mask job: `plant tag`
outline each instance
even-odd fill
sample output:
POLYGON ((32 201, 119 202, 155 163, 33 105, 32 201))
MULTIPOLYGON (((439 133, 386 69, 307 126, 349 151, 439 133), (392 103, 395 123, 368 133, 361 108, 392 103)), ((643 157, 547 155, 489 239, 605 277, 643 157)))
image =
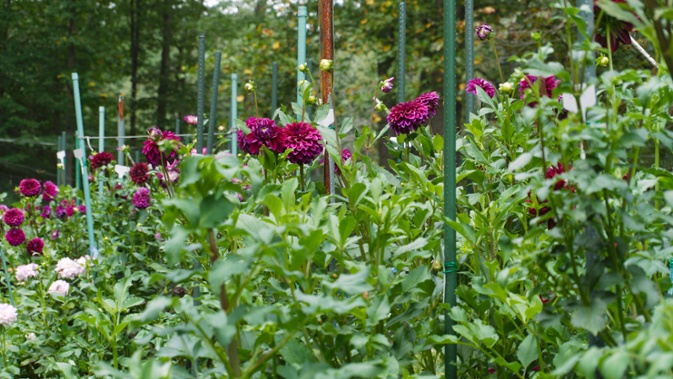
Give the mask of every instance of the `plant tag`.
POLYGON ((115 165, 115 171, 121 179, 121 177, 125 177, 123 176, 130 171, 130 168, 127 166, 119 165, 115 165))
POLYGON ((317 122, 320 125, 326 128, 328 128, 335 122, 334 110, 330 108, 326 116, 321 120, 317 122))
POLYGON ((578 105, 576 100, 574 96, 572 94, 568 93, 563 93, 562 96, 563 106, 566 111, 573 113, 577 113, 579 109, 578 110, 578 105))
POLYGON ((58 159, 62 161, 65 157, 66 156, 66 152, 64 151, 58 151, 56 155, 58 159))
POLYGON ((576 97, 569 93, 563 93, 562 96, 563 106, 568 112, 577 113, 581 109, 583 122, 586 120, 586 115, 587 109, 596 105, 596 90, 594 85, 591 85, 583 90, 580 96, 579 101, 579 106, 578 106, 576 97))
POLYGON ((81 160, 84 156, 84 150, 82 148, 78 148, 73 151, 74 157, 81 160))

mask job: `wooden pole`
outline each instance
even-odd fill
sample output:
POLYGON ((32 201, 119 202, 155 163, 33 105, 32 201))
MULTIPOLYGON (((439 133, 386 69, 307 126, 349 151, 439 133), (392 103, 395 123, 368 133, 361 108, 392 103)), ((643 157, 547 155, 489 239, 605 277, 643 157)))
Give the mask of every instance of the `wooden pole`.
MULTIPOLYGON (((319 17, 320 29, 321 51, 321 60, 329 60, 334 61, 334 49, 333 10, 333 0, 319 0, 319 17)), ((327 104, 331 102, 330 107, 334 105, 334 97, 332 96, 333 88, 333 67, 329 70, 320 69, 320 83, 322 104, 327 104)), ((330 162, 330 157, 326 149, 324 155, 323 180, 325 191, 328 195, 331 195, 331 177, 330 172, 333 166, 330 162)))

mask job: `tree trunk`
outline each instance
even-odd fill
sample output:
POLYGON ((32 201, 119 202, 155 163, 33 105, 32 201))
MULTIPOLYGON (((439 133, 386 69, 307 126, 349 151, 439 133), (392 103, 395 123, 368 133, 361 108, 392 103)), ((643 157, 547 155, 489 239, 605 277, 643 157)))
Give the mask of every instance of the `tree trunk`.
POLYGON ((166 120, 166 115, 168 106, 168 102, 170 67, 170 51, 172 40, 171 11, 171 0, 166 0, 163 5, 162 16, 162 43, 161 58, 159 78, 159 84, 157 92, 158 101, 157 110, 157 125, 163 125, 166 120))

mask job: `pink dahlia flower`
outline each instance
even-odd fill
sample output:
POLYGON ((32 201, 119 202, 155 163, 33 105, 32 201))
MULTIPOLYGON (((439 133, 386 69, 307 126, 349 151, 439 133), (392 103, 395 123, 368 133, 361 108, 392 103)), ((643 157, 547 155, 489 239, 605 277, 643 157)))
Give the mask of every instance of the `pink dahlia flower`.
MULTIPOLYGON (((542 77, 544 83, 540 85, 540 96, 546 96, 551 98, 553 90, 558 86, 559 81, 553 75, 548 77, 542 77)), ((526 78, 522 79, 519 84, 519 88, 521 93, 519 98, 524 99, 525 97, 525 90, 531 88, 533 84, 537 82, 540 77, 535 76, 531 75, 527 75, 526 78)), ((530 106, 535 106, 536 103, 531 103, 530 106)))
POLYGON ((474 78, 468 82, 465 88, 466 93, 471 93, 477 96, 477 87, 481 88, 489 97, 493 98, 495 95, 495 89, 493 85, 489 82, 481 78, 474 78))
POLYGON ((3 216, 3 220, 7 225, 11 227, 15 227, 19 226, 23 223, 25 218, 24 213, 21 209, 15 208, 7 210, 3 216))
POLYGON ((44 242, 41 238, 37 237, 30 240, 27 245, 27 251, 31 256, 35 256, 42 255, 43 253, 44 246, 44 242))
POLYGON ((12 246, 18 246, 24 243, 26 239, 25 233, 24 233, 22 229, 18 228, 12 228, 5 234, 5 238, 8 243, 12 246))
POLYGON ((429 119, 428 107, 422 103, 417 101, 410 101, 397 104, 390 109, 390 112, 387 117, 387 121, 393 131, 397 134, 408 134, 415 131, 429 119))
POLYGON ((288 149, 292 150, 288 156, 288 160, 293 163, 300 164, 309 164, 314 160, 322 153, 324 148, 322 142, 322 138, 317 129, 313 128, 310 124, 302 122, 295 122, 285 126, 282 130, 285 146, 283 150, 288 149))
POLYGON ((132 202, 136 209, 146 209, 150 204, 150 191, 144 187, 140 187, 134 194, 132 198, 132 202))
MULTIPOLYGON (((175 141, 176 147, 179 146, 180 138, 171 131, 162 131, 158 128, 154 127, 149 129, 148 132, 149 137, 144 143, 142 151, 149 163, 156 167, 162 164, 162 154, 159 147, 159 142, 167 140, 175 141)), ((165 152, 163 159, 164 164, 169 164, 177 159, 176 148, 169 152, 171 153, 165 152)))
POLYGON ((433 92, 428 92, 421 95, 417 97, 415 101, 420 103, 426 106, 428 110, 428 119, 429 119, 435 116, 438 108, 439 102, 439 96, 437 92, 431 91, 433 92))
POLYGON ((20 192, 23 196, 30 197, 36 196, 40 194, 41 190, 41 186, 38 180, 34 179, 24 179, 20 181, 19 186, 20 192))
POLYGON ((48 202, 53 201, 56 197, 59 191, 58 187, 52 182, 50 181, 46 181, 43 186, 43 194, 42 192, 43 201, 48 202))
POLYGON ((25 265, 17 266, 15 270, 15 275, 18 282, 23 282, 30 278, 37 277, 39 273, 39 269, 38 265, 34 263, 32 263, 25 265))

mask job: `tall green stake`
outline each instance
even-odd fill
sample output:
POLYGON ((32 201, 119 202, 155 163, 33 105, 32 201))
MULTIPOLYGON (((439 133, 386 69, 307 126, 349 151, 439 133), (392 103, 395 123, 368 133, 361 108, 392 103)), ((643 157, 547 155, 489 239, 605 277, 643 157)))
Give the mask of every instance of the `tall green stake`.
POLYGON ((398 103, 405 102, 405 85, 406 47, 406 6, 405 2, 400 2, 399 5, 398 28, 398 70, 397 77, 398 103))
POLYGON ((217 109, 216 111, 217 103, 218 92, 220 73, 220 68, 222 52, 216 52, 215 57, 215 64, 213 78, 211 100, 210 116, 209 117, 207 151, 208 154, 213 154, 213 146, 214 134, 217 123, 216 119, 217 115, 217 109))
MULTIPOLYGON (((81 187, 80 182, 81 184, 81 174, 80 161, 77 159, 74 160, 75 164, 75 184, 76 192, 80 192, 79 191, 81 187)), ((80 149, 82 141, 78 140, 78 136, 76 132, 75 139, 75 144, 74 146, 75 150, 80 149)), ((77 198, 77 205, 79 205, 79 198, 77 198)))
MULTIPOLYGON (((456 220, 456 85, 456 0, 444 0, 443 4, 444 10, 444 87, 444 113, 443 117, 444 127, 444 213, 445 217, 452 220, 456 220)), ((444 229, 444 246, 445 286, 444 301, 451 306, 456 306, 457 264, 456 264, 456 231, 445 224, 444 229)), ((457 379, 456 355, 457 351, 455 344, 446 344, 445 349, 445 379, 457 379)), ((445 312, 445 334, 453 334, 453 321, 445 312)))
MULTIPOLYGON (((302 107, 303 102, 302 97, 302 92, 299 86, 299 82, 305 79, 304 73, 299 70, 299 65, 305 63, 306 63, 306 24, 307 10, 306 6, 298 6, 298 32, 297 63, 296 67, 297 73, 297 103, 299 107, 302 107)), ((298 118, 302 117, 298 114, 298 118)))
POLYGON ((198 38, 198 57, 197 102, 197 142, 196 149, 199 154, 202 152, 204 138, 203 134, 204 128, 203 120, 205 112, 205 70, 205 36, 201 33, 198 38))
POLYGON ((91 201, 87 170, 85 149, 83 147, 83 140, 84 134, 78 79, 78 73, 72 73, 73 88, 77 125, 78 148, 80 155, 76 160, 81 164, 82 182, 85 199, 87 227, 89 241, 90 253, 91 258, 97 258, 98 253, 94 237, 93 223, 91 201))
POLYGON ((273 61, 272 68, 272 81, 271 104, 271 117, 273 117, 277 108, 277 103, 278 81, 278 63, 273 61))
MULTIPOLYGON (((466 75, 466 83, 467 83, 474 78, 474 24, 473 15, 474 11, 473 0, 465 0, 465 53, 466 75)), ((469 121, 470 114, 474 109, 474 96, 469 93, 466 97, 466 120, 469 121)))
POLYGON ((175 117, 176 122, 175 127, 175 132, 178 136, 180 134, 180 130, 181 124, 180 119, 178 114, 176 112, 175 117))
POLYGON ((62 178, 62 174, 63 168, 61 162, 60 153, 62 150, 62 138, 59 134, 59 136, 57 136, 57 147, 56 151, 57 163, 57 186, 59 186, 63 185, 62 178))
MULTIPOLYGON (((98 151, 99 153, 104 151, 105 124, 105 107, 100 105, 99 110, 99 144, 98 151)), ((100 195, 103 193, 104 185, 103 181, 99 181, 98 191, 100 195)))
POLYGON ((230 122, 231 153, 235 156, 239 155, 238 154, 237 133, 236 121, 237 117, 237 74, 231 74, 232 88, 231 99, 230 122))
POLYGON ((125 142, 125 131, 124 108, 124 97, 119 95, 118 101, 117 112, 118 110, 117 131, 118 136, 117 141, 117 145, 118 150, 117 157, 117 164, 124 165, 125 161, 125 157, 124 153, 121 149, 125 142))

